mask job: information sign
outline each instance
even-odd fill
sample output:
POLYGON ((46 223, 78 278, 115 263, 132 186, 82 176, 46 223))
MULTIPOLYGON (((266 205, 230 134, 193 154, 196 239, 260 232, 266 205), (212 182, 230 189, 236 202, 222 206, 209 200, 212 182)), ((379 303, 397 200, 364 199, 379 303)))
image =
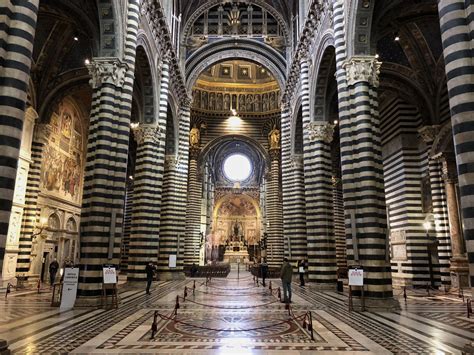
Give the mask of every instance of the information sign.
POLYGON ((77 292, 78 281, 79 273, 79 268, 65 268, 64 275, 62 291, 60 309, 61 310, 73 308, 75 303, 77 292))
POLYGON ((103 270, 103 283, 106 284, 116 284, 117 282, 116 269, 113 267, 104 267, 103 270))
POLYGON ((349 281, 349 286, 363 286, 363 269, 353 268, 355 269, 349 269, 348 273, 349 281))
POLYGON ((169 268, 176 268, 177 264, 177 256, 173 254, 172 254, 170 255, 169 256, 169 268))

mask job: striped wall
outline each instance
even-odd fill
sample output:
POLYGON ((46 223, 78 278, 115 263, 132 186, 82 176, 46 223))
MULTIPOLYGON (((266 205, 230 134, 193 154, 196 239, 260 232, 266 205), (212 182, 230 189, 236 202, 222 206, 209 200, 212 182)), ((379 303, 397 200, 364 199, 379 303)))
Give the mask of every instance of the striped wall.
POLYGON ((38 0, 29 0, 17 1, 7 0, 0 3, 0 21, 2 25, 0 29, 0 76, 0 182, 0 265, 3 265, 4 256, 16 177, 21 140, 31 61, 38 9, 38 0))
POLYGON ((347 269, 347 262, 346 243, 345 236, 344 215, 343 194, 342 189, 342 185, 339 177, 334 179, 333 184, 333 210, 334 230, 334 234, 336 250, 336 257, 337 269, 347 269))
POLYGON ((296 273, 296 261, 307 258, 306 219, 304 185, 303 158, 301 154, 297 155, 292 155, 291 142, 291 118, 289 109, 286 106, 282 111, 281 125, 282 149, 282 195, 283 201, 282 205, 283 211, 283 233, 285 240, 285 256, 289 258, 291 264, 295 266, 296 273))
POLYGON ((186 237, 186 223, 187 183, 189 141, 188 140, 190 116, 189 107, 184 107, 179 114, 179 135, 178 150, 175 155, 167 157, 165 168, 165 173, 163 183, 163 190, 160 235, 158 269, 160 279, 177 278, 176 272, 182 271, 184 262, 184 249, 186 237), (169 255, 177 255, 177 264, 176 269, 169 269, 169 255))
POLYGON ((190 148, 189 154, 188 192, 186 211, 186 235, 184 255, 184 264, 190 264, 194 263, 199 264, 200 245, 201 239, 200 233, 201 217, 201 208, 202 186, 202 182, 199 175, 197 159, 200 151, 196 148, 190 148))
POLYGON ((471 1, 455 0, 438 0, 438 6, 442 39, 446 69, 448 92, 449 96, 457 164, 463 229, 466 245, 469 266, 470 284, 474 287, 474 148, 472 144, 474 140, 474 64, 472 50, 474 27, 474 6, 471 1))
POLYGON ((134 194, 133 185, 133 181, 128 181, 126 189, 125 202, 124 221, 123 234, 121 246, 122 253, 121 255, 120 268, 122 272, 126 272, 128 268, 128 263, 130 244, 131 223, 132 219, 133 196, 134 194))
POLYGON ((283 227, 282 204, 281 187, 280 178, 281 174, 280 167, 280 149, 273 149, 270 151, 271 159, 271 164, 269 174, 267 175, 266 206, 266 211, 267 231, 268 235, 267 242, 266 258, 269 266, 281 266, 283 261, 284 253, 283 227))
POLYGON ((32 240, 32 236, 35 232, 35 226, 40 225, 40 209, 38 206, 38 196, 40 189, 40 179, 43 151, 48 135, 48 125, 36 125, 33 138, 31 152, 31 157, 32 161, 28 175, 27 186, 25 197, 25 207, 22 222, 19 244, 19 249, 16 272, 19 274, 25 274, 30 271, 32 240))
MULTIPOLYGON (((421 184, 423 175, 429 174, 426 163, 426 154, 424 146, 419 138, 418 129, 422 123, 417 108, 396 98, 385 105, 381 112, 381 123, 384 165, 385 190, 391 237, 391 259, 393 286, 425 286, 430 284, 430 278, 428 246, 429 242, 423 225, 427 214, 423 212, 421 184)), ((440 284, 439 261, 432 265, 432 274, 436 285, 440 284)), ((435 241, 436 232, 431 231, 431 236, 435 241)))
POLYGON ((123 61, 113 58, 100 59, 95 57, 89 67, 92 76, 93 92, 86 165, 81 220, 81 247, 80 256, 81 260, 78 296, 97 296, 101 295, 102 267, 105 262, 118 265, 120 257, 120 247, 122 231, 129 136, 130 132, 130 117, 132 100, 137 32, 138 28, 139 0, 129 0, 123 61))

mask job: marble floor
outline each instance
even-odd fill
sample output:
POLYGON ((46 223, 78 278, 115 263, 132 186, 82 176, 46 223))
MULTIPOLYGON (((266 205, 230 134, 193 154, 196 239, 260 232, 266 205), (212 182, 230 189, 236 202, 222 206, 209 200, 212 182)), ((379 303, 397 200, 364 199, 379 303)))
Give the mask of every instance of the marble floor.
POLYGON ((425 291, 409 292, 407 302, 398 294, 402 310, 392 313, 348 312, 347 293, 319 292, 311 285, 303 287, 293 283, 293 298, 290 311, 278 300, 279 281, 272 279, 272 290, 267 287, 257 287, 249 273, 240 273, 238 281, 236 272, 232 272, 227 279, 213 279, 207 286, 204 279, 196 279, 196 287, 193 295, 194 279, 154 283, 152 295, 146 295, 143 290, 120 287, 120 304, 118 309, 77 308, 63 313, 50 305, 51 293, 45 288, 39 295, 35 292, 15 292, 0 300, 0 339, 7 339, 11 352, 24 354, 37 353, 107 354, 122 353, 199 354, 403 354, 461 354, 466 344, 474 341, 474 319, 466 316, 466 304, 456 295, 437 292, 427 295, 425 291), (152 335, 151 327, 156 315, 156 334, 152 335), (306 324, 312 318, 312 335, 306 324), (185 285, 188 289, 187 297, 183 300, 185 285), (179 296, 179 309, 175 310, 177 296, 179 296))

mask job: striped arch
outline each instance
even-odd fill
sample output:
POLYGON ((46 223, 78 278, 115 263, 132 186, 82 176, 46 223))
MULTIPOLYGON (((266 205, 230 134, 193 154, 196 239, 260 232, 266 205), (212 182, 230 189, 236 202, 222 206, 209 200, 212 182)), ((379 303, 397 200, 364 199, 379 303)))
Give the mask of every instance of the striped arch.
POLYGON ((310 103, 311 115, 313 121, 329 121, 329 93, 328 91, 331 80, 335 80, 334 75, 336 70, 335 61, 336 61, 335 54, 335 47, 332 45, 327 45, 324 50, 319 60, 318 58, 319 65, 315 74, 311 87, 313 90, 313 95, 311 95, 310 103))
POLYGON ((376 0, 353 0, 349 10, 349 16, 346 29, 347 33, 346 39, 347 49, 347 58, 350 58, 355 55, 367 55, 374 54, 371 44, 372 20, 376 0))
POLYGON ((191 92, 193 86, 199 76, 204 70, 212 65, 225 60, 232 59, 242 59, 251 61, 265 65, 275 78, 279 84, 280 88, 285 87, 286 75, 286 60, 282 55, 268 45, 251 40, 233 38, 224 40, 204 46, 190 56, 186 63, 186 85, 188 92, 191 92))

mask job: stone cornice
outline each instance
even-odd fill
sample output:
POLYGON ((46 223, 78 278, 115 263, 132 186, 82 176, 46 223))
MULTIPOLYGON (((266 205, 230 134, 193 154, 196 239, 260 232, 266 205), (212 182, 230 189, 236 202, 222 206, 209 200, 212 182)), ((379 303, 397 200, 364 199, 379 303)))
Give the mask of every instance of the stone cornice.
POLYGON ((144 0, 141 6, 141 13, 148 21, 157 46, 162 54, 164 60, 168 62, 169 66, 171 89, 176 95, 179 101, 180 105, 189 105, 191 100, 188 95, 183 74, 179 64, 179 60, 173 47, 171 36, 167 23, 164 10, 161 6, 160 1, 156 0, 144 0))

